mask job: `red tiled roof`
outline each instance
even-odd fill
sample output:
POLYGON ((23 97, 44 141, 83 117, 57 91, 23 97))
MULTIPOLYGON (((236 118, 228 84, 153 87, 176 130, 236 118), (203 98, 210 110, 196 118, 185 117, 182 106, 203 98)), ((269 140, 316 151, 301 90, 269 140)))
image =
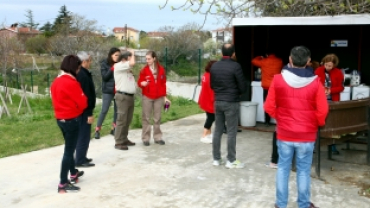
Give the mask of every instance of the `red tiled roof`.
POLYGON ((159 32, 153 31, 155 32, 147 32, 147 36, 150 37, 163 37, 167 35, 167 32, 159 32))
POLYGON ((41 33, 41 32, 35 29, 30 30, 30 28, 26 27, 10 27, 8 28, 4 28, 1 30, 8 30, 12 32, 26 34, 24 33, 31 34, 37 34, 41 33))
MULTIPOLYGON (((124 27, 114 27, 113 30, 114 33, 120 32, 124 32, 126 28, 124 27)), ((137 30, 131 27, 127 27, 127 30, 130 31, 139 32, 139 30, 137 30)))
POLYGON ((216 32, 225 31, 231 31, 231 28, 219 28, 215 30, 212 30, 212 32, 216 32))

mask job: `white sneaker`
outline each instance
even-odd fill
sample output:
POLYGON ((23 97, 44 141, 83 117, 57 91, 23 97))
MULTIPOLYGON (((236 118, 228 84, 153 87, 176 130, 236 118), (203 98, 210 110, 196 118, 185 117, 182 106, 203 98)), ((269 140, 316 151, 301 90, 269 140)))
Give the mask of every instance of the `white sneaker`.
POLYGON ((236 160, 232 163, 228 161, 226 163, 225 167, 229 169, 235 169, 233 168, 239 169, 244 168, 245 165, 239 161, 237 160, 236 160))
POLYGON ((209 137, 209 135, 206 136, 201 138, 200 140, 202 143, 211 144, 212 142, 212 137, 209 137))
POLYGON ((221 159, 217 160, 214 160, 213 163, 214 166, 221 166, 219 165, 223 164, 223 160, 221 159))
POLYGON ((273 169, 277 169, 278 168, 277 164, 269 162, 264 165, 267 167, 273 169))

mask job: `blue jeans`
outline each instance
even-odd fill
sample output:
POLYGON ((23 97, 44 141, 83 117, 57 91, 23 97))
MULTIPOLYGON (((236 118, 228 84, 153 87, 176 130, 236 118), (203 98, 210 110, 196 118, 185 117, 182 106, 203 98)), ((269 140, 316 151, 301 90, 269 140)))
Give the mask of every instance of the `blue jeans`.
POLYGON ((113 124, 117 123, 116 122, 117 116, 117 108, 116 103, 114 99, 115 94, 107 94, 103 93, 102 98, 102 109, 100 114, 98 118, 97 125, 95 126, 100 127, 101 127, 103 122, 110 107, 112 100, 114 103, 114 109, 113 124))
POLYGON ((298 208, 307 208, 310 206, 311 184, 311 175, 310 177, 313 154, 314 146, 315 142, 286 142, 279 140, 277 142, 279 158, 278 161, 278 168, 276 176, 276 205, 280 208, 285 208, 287 205, 289 192, 288 187, 290 171, 291 171, 292 161, 295 152, 296 158, 296 167, 298 199, 297 198, 298 208))
POLYGON ((64 152, 62 160, 60 176, 60 184, 64 184, 68 182, 68 173, 69 171, 71 175, 75 175, 77 171, 75 168, 75 162, 73 156, 73 155, 75 151, 78 138, 81 119, 81 117, 77 117, 77 118, 66 120, 57 120, 57 123, 62 132, 65 142, 64 152))

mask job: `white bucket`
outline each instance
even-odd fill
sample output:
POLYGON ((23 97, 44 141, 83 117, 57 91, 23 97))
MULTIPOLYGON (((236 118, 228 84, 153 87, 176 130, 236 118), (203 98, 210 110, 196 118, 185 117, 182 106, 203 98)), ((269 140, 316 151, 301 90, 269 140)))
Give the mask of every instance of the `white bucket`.
POLYGON ((241 102, 240 103, 240 125, 245 127, 256 126, 256 122, 257 110, 258 103, 257 102, 243 101, 241 102))

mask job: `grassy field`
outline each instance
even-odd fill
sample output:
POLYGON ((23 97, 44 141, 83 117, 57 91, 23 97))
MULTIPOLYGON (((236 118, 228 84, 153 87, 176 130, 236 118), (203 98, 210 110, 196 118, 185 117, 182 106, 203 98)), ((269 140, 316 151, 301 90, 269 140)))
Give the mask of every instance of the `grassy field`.
MULTIPOLYGON (((1 134, 0 143, 0 158, 38 150, 58 145, 63 144, 63 138, 54 118, 53 110, 50 97, 42 98, 28 99, 33 113, 27 113, 27 109, 24 105, 18 115, 17 113, 21 97, 13 94, 12 98, 13 104, 6 103, 12 116, 10 117, 3 114, 0 120, 0 130, 1 134)), ((166 113, 163 112, 162 117, 162 123, 167 121, 176 120, 194 114, 203 113, 195 102, 179 97, 169 97, 172 102, 170 110, 166 113)), ((136 96, 135 105, 135 109, 133 119, 130 129, 141 128, 141 100, 136 96)), ((106 135, 110 133, 113 114, 113 105, 109 111, 105 120, 101 131, 101 135, 106 135)), ((95 109, 94 113, 95 117, 95 122, 92 129, 92 137, 94 132, 94 128, 101 109, 99 104, 95 109)))

